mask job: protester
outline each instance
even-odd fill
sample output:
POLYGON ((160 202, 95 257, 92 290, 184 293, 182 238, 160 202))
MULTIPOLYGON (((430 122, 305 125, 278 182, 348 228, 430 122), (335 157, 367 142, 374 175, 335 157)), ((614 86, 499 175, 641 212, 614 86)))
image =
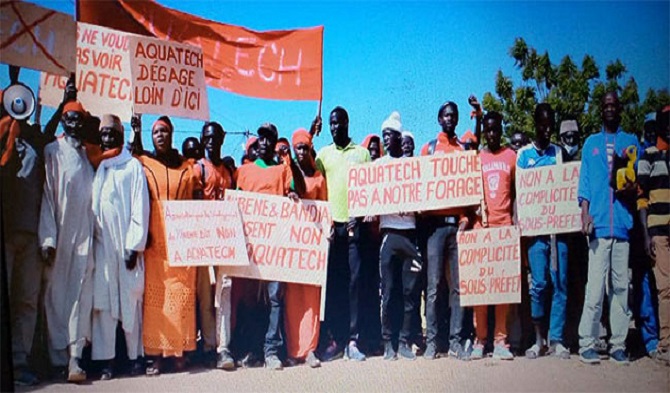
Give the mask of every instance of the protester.
POLYGON ((254 136, 249 138, 248 137, 245 147, 245 153, 241 159, 242 165, 249 163, 253 163, 258 157, 258 138, 254 136))
MULTIPOLYGON (((516 153, 509 148, 501 146, 503 116, 497 112, 492 111, 483 116, 483 136, 486 142, 486 147, 480 152, 484 189, 485 215, 486 219, 483 223, 481 218, 474 228, 509 226, 513 224, 512 216, 515 197, 515 183, 516 153)), ((514 357, 507 344, 507 326, 509 310, 509 304, 498 304, 494 306, 495 316, 493 359, 510 360, 514 357)), ((483 358, 488 336, 488 304, 474 307, 476 323, 476 339, 471 355, 471 359, 479 359, 483 358)))
POLYGON ((589 264, 585 303, 579 326, 580 346, 580 360, 585 363, 596 364, 600 362, 600 357, 595 350, 606 285, 608 289, 611 334, 610 343, 610 360, 619 364, 628 364, 628 358, 625 352, 625 343, 631 315, 628 305, 628 285, 629 231, 633 225, 631 209, 637 187, 635 182, 628 180, 621 189, 614 190, 610 185, 610 178, 615 154, 621 156, 634 149, 639 152, 639 145, 636 137, 623 131, 620 127, 622 109, 617 93, 609 92, 604 95, 601 104, 603 127, 599 133, 591 135, 585 142, 580 174, 578 197, 582 212, 582 232, 590 238, 589 264))
POLYGON ((86 156, 82 143, 82 127, 86 112, 78 101, 69 101, 64 105, 61 123, 65 133, 63 137, 47 145, 44 152, 46 171, 38 234, 42 258, 47 265, 48 279, 44 298, 49 338, 49 351, 52 363, 56 367, 68 366, 67 380, 71 382, 80 382, 86 379, 86 372, 79 366, 84 347, 91 338, 91 317, 93 297, 93 255, 91 251, 94 217, 90 214, 94 171, 86 156))
POLYGON ((94 235, 94 256, 92 336, 92 360, 105 360, 100 376, 103 381, 113 378, 113 360, 116 354, 116 329, 119 321, 124 332, 128 358, 132 362, 131 375, 139 375, 143 371, 137 357, 143 356, 142 335, 142 302, 144 291, 144 266, 142 254, 146 244, 149 221, 149 199, 146 178, 141 165, 126 149, 122 149, 124 134, 120 119, 116 115, 107 114, 102 117, 100 126, 101 146, 103 151, 115 151, 117 155, 103 160, 97 170, 93 181, 92 194, 93 200, 92 207, 95 218, 94 235))
POLYGON ((581 151, 580 147, 581 143, 581 134, 577 122, 574 120, 563 120, 560 125, 559 133, 561 145, 564 150, 564 154, 565 162, 577 161, 581 161, 581 151))
POLYGON ((648 349, 650 356, 670 366, 670 247, 669 243, 670 229, 670 186, 668 148, 668 144, 670 140, 670 105, 657 112, 656 117, 658 132, 656 146, 647 148, 642 156, 638 165, 638 180, 641 192, 637 203, 643 230, 645 251, 653 261, 653 267, 658 293, 658 310, 660 330, 658 345, 656 349, 648 349))
POLYGON ((190 159, 196 161, 202 159, 204 155, 203 152, 203 148, 199 140, 195 137, 188 137, 183 140, 182 146, 182 154, 186 159, 190 159))
MULTIPOLYGON (((230 370, 236 368, 229 350, 231 335, 231 278, 218 272, 213 266, 201 266, 196 268, 197 301, 199 314, 199 323, 203 347, 205 362, 210 367, 214 365, 220 369, 230 370)), ((200 143, 204 150, 205 156, 196 162, 193 168, 194 175, 196 182, 195 188, 202 190, 202 199, 210 201, 215 200, 223 201, 225 190, 232 188, 233 176, 221 159, 221 149, 224 142, 226 133, 221 125, 215 122, 206 122, 202 129, 200 143)))
MULTIPOLYGON (((288 357, 298 362, 305 362, 312 368, 320 367, 320 360, 315 356, 319 340, 320 320, 320 302, 321 288, 316 286, 292 283, 287 283, 285 289, 285 315, 284 324, 286 335, 286 344, 288 357)), ((327 193, 326 180, 316 168, 315 161, 311 154, 313 147, 311 134, 302 128, 293 132, 292 143, 297 162, 304 175, 306 190, 302 198, 306 199, 323 201, 327 200, 327 193)))
MULTIPOLYGON (((196 344, 195 318, 196 296, 196 267, 170 267, 168 261, 165 227, 161 201, 192 199, 196 180, 189 162, 182 157, 172 146, 174 128, 168 116, 162 116, 152 125, 153 153, 142 155, 138 157, 144 168, 150 196, 150 220, 147 245, 144 253, 145 265, 145 288, 143 338, 145 354, 151 358, 146 371, 146 375, 157 375, 163 371, 163 358, 175 357, 175 369, 180 370, 185 368, 184 351, 194 351, 196 344)), ((138 126, 132 130, 138 134, 142 126, 138 126)))
POLYGON ((371 162, 370 155, 366 149, 354 143, 349 136, 349 118, 345 109, 338 106, 331 111, 329 121, 333 143, 319 150, 316 160, 316 168, 326 177, 329 202, 334 223, 332 240, 330 244, 327 279, 325 319, 320 337, 323 349, 322 360, 328 361, 342 356, 344 348, 344 358, 362 362, 367 357, 358 349, 360 308, 361 268, 364 243, 359 220, 348 215, 348 170, 350 165, 371 162), (324 328, 332 334, 333 342, 328 342, 329 335, 324 333, 324 328))
POLYGON ((403 131, 402 134, 402 146, 403 156, 406 157, 413 157, 415 148, 414 138, 413 134, 409 131, 403 131))
POLYGON ((384 155, 384 149, 382 145, 381 140, 379 136, 375 134, 370 134, 365 137, 361 145, 362 146, 367 149, 370 154, 371 161, 375 161, 384 155))
MULTIPOLYGON (((275 125, 266 122, 258 130, 258 150, 259 156, 254 163, 241 167, 238 172, 238 188, 244 191, 283 196, 287 196, 294 200, 305 194, 305 182, 301 170, 290 156, 282 156, 282 159, 290 161, 289 165, 278 164, 274 159, 278 133, 275 125)), ((283 340, 281 323, 284 305, 284 283, 275 281, 264 283, 270 303, 269 320, 264 345, 265 367, 272 370, 283 370, 282 362, 278 356, 283 344, 283 340)))
POLYGON ((474 134, 473 134, 471 130, 467 130, 460 139, 459 142, 462 146, 464 150, 476 150, 476 146, 478 145, 478 141, 474 134))
MULTIPOLYGON (((466 335, 463 328, 463 323, 465 316, 464 310, 460 305, 458 261, 457 232, 465 229, 469 223, 466 213, 468 209, 460 208, 452 208, 428 212, 426 216, 431 218, 428 224, 427 245, 427 257, 426 338, 426 348, 423 356, 427 359, 435 359, 437 355, 438 320, 441 316, 441 310, 437 306, 438 292, 443 291, 443 282, 447 263, 449 273, 447 280, 450 313, 449 334, 449 355, 462 360, 468 360, 470 355, 466 345, 466 335)), ((438 111, 437 120, 442 129, 435 139, 425 144, 421 151, 421 155, 431 155, 437 152, 444 154, 451 154, 463 150, 455 133, 459 118, 457 105, 450 101, 441 105, 438 111)))
MULTIPOLYGON (((528 257, 531 274, 530 296, 531 300, 531 312, 535 333, 535 343, 526 352, 526 358, 534 359, 545 354, 545 342, 543 331, 543 326, 546 313, 545 300, 548 292, 547 273, 549 273, 553 290, 549 321, 549 348, 548 353, 563 359, 569 359, 571 353, 563 344, 563 337, 566 315, 567 289, 567 257, 568 251, 565 237, 560 235, 542 235, 529 238, 528 257)), ((536 134, 534 141, 517 152, 517 168, 522 169, 536 168, 563 163, 563 157, 561 148, 551 142, 551 137, 555 130, 555 116, 554 111, 548 103, 541 103, 535 107, 534 118, 536 134)))
POLYGON ((522 147, 526 146, 529 142, 527 135, 523 132, 519 130, 515 130, 510 137, 510 142, 509 144, 510 148, 516 152, 518 152, 522 147))
MULTIPOLYGON (((396 360, 398 353, 403 359, 413 360, 417 358, 411 348, 412 338, 412 323, 418 306, 416 293, 418 281, 423 264, 422 258, 417 249, 417 243, 415 217, 414 213, 400 213, 380 216, 380 226, 382 237, 380 256, 380 268, 382 297, 381 316, 381 336, 384 346, 384 360, 396 360), (394 332, 393 317, 396 313, 403 316, 399 333, 394 332)), ((400 114, 394 112, 382 124, 382 134, 387 153, 384 157, 380 158, 380 162, 387 162, 394 159, 403 157, 400 114)))
POLYGON ((656 112, 651 112, 646 115, 644 120, 643 129, 643 142, 641 147, 645 152, 648 148, 656 146, 657 140, 656 130, 657 128, 657 116, 656 112))

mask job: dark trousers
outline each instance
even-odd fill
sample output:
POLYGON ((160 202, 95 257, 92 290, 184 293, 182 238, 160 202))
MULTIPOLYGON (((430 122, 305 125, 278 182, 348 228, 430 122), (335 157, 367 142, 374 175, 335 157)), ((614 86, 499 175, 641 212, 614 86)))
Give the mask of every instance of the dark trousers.
POLYGON ((271 355, 278 355, 283 346, 283 337, 282 333, 283 319, 283 311, 284 283, 273 281, 266 283, 268 297, 270 309, 269 312, 269 322, 265 337, 264 352, 266 358, 271 355))
POLYGON ((360 226, 356 224, 350 236, 346 223, 335 222, 334 227, 334 237, 330 245, 327 279, 325 319, 322 328, 321 338, 326 340, 328 331, 339 345, 345 345, 348 340, 358 340, 359 330, 359 321, 360 301, 359 296, 361 284, 360 282, 361 262, 360 226))
POLYGON ((380 249, 380 270, 382 289, 381 332, 383 341, 391 341, 393 337, 393 318, 394 312, 391 307, 396 304, 402 304, 403 310, 402 323, 399 334, 399 341, 407 343, 411 340, 413 318, 418 307, 416 300, 416 292, 420 269, 423 263, 416 247, 416 238, 414 230, 382 230, 382 243, 380 249), (402 290, 402 303, 393 301, 399 286, 402 290))
POLYGON ((464 311, 460 304, 458 259, 457 234, 458 229, 456 225, 443 225, 435 226, 429 235, 427 245, 427 298, 426 303, 427 343, 434 343, 438 332, 438 320, 441 315, 442 309, 438 309, 437 305, 438 291, 442 289, 446 278, 450 310, 449 337, 450 347, 464 341, 463 323, 464 311), (450 274, 446 277, 445 266, 448 262, 450 274))

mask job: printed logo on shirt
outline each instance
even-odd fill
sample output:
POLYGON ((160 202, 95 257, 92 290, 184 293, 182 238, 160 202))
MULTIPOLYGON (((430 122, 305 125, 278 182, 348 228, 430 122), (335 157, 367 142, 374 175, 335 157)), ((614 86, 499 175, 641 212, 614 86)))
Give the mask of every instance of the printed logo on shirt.
POLYGON ((487 177, 489 191, 491 198, 495 198, 499 187, 500 177, 499 173, 494 173, 487 177))
POLYGON ((595 147, 592 152, 592 155, 595 156, 599 155, 599 151, 598 147, 595 147))

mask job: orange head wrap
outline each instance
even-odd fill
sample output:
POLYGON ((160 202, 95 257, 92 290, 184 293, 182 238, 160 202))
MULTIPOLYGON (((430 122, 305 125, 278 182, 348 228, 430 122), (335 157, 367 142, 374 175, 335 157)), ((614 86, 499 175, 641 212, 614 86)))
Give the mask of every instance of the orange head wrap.
POLYGON ((306 144, 311 147, 312 147, 312 137, 308 131, 303 128, 300 128, 295 131, 292 136, 292 146, 295 148, 298 144, 302 143, 306 144))
POLYGON ((245 148, 245 152, 248 152, 251 146, 257 142, 257 137, 253 136, 247 140, 245 148))
POLYGON ((72 112, 78 112, 85 115, 85 111, 81 103, 77 101, 69 101, 64 105, 63 109, 63 113, 72 112))

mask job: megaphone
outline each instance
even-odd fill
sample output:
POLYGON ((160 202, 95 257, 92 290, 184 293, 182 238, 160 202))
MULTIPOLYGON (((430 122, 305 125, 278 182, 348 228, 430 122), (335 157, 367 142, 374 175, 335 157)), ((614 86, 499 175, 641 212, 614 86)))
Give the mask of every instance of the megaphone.
POLYGON ((29 118, 34 113, 36 104, 35 96, 29 87, 21 83, 16 83, 5 89, 2 95, 2 104, 5 110, 11 117, 17 120, 23 120, 29 118))

